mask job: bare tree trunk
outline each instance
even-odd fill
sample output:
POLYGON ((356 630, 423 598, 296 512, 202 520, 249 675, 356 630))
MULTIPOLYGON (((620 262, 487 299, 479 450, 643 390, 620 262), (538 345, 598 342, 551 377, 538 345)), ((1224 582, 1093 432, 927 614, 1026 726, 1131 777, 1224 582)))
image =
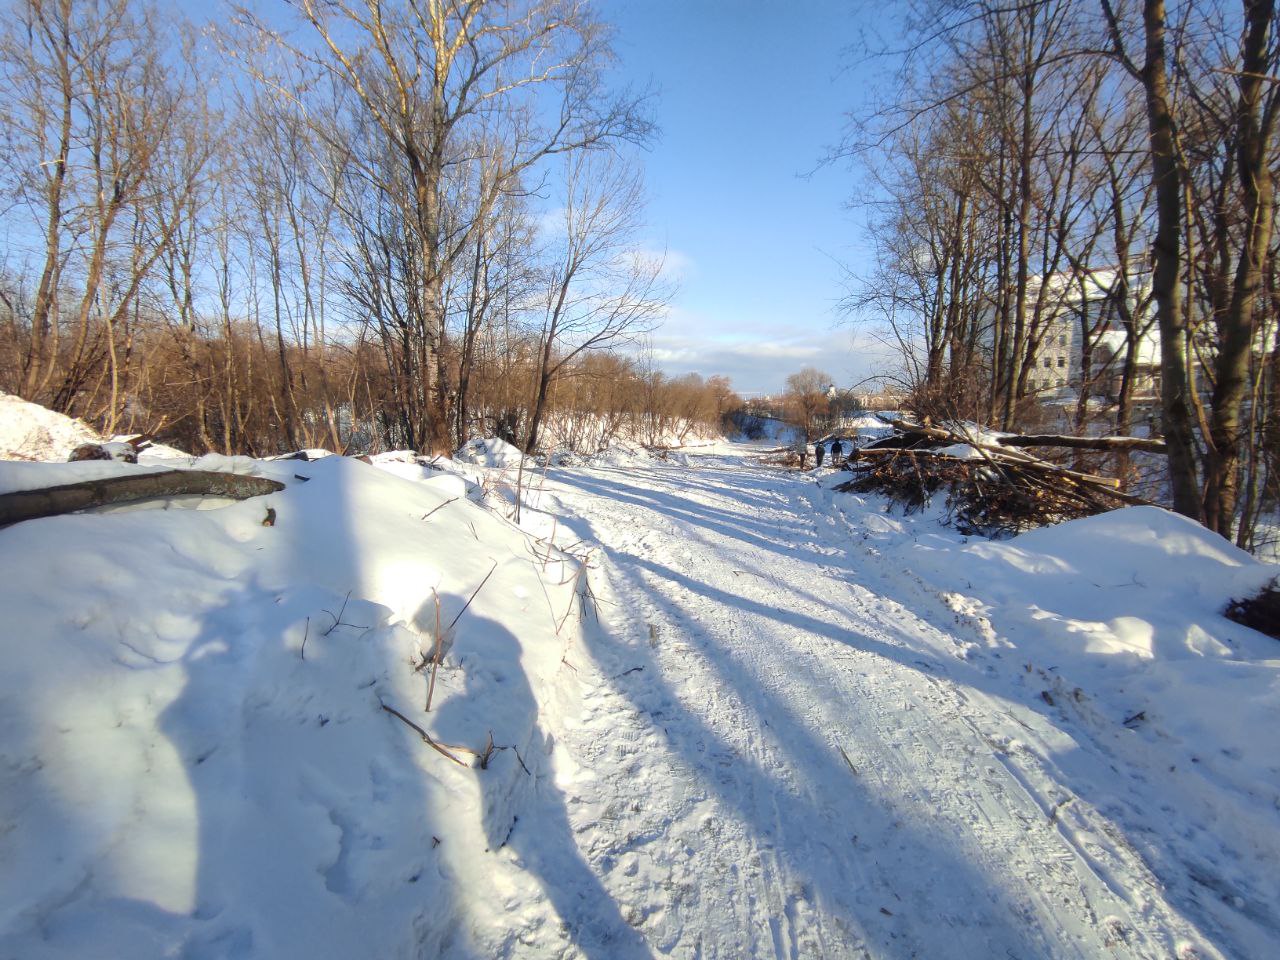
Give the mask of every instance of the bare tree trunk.
POLYGON ((1197 478, 1195 444, 1186 351, 1187 330, 1180 284, 1182 261, 1182 187, 1166 50, 1166 13, 1164 0, 1143 0, 1143 16, 1145 59, 1141 69, 1135 68, 1124 52, 1122 39, 1110 0, 1101 0, 1111 28, 1116 53, 1141 82, 1146 102, 1151 169, 1156 198, 1157 224, 1153 247, 1153 289, 1161 352, 1162 428, 1168 448, 1168 477, 1174 510, 1198 520, 1202 514, 1197 478))
POLYGON ((1227 539, 1232 538, 1239 492, 1239 466, 1246 435, 1241 423, 1242 410, 1250 390, 1249 370, 1255 331, 1255 308, 1270 247, 1274 213, 1274 196, 1269 145, 1274 124, 1275 96, 1263 89, 1269 78, 1268 43, 1275 12, 1274 0, 1244 0, 1245 32, 1241 64, 1237 79, 1239 90, 1235 118, 1237 153, 1236 171, 1243 197, 1244 227, 1228 309, 1219 322, 1218 348, 1205 470, 1204 522, 1227 539))

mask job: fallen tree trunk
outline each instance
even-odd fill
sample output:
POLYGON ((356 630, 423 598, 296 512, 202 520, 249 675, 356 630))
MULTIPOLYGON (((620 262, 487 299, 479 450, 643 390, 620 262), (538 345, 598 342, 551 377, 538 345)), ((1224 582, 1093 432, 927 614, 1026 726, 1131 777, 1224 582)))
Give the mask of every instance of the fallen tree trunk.
MULTIPOLYGON (((1111 451, 1132 450, 1162 454, 1167 453, 1167 446, 1163 440, 1136 437, 1118 436, 1095 437, 1064 435, 1017 435, 994 437, 1000 446, 1013 447, 1026 447, 1043 446, 1111 451)), ((976 448, 999 449, 992 445, 971 438, 961 430, 952 430, 895 419, 885 422, 907 437, 916 437, 948 443, 968 443, 976 448)))
POLYGON ((0 527, 24 521, 59 515, 95 507, 188 495, 221 497, 243 500, 284 490, 284 484, 260 477, 208 471, 171 470, 162 472, 106 478, 0 495, 0 527))
MULTIPOLYGON (((964 434, 935 427, 917 425, 895 420, 889 423, 909 437, 913 436, 950 445, 964 444, 973 448, 987 460, 992 461, 986 454, 994 454, 998 462, 1014 463, 1032 468, 1039 468, 1085 482, 1118 488, 1121 483, 1118 479, 1071 471, 1020 450, 979 441, 964 434)), ((878 452, 874 449, 863 448, 859 452, 864 454, 878 452)), ((1136 504, 1148 502, 1136 497, 1130 501, 1136 504)), ((1003 444, 1004 438, 999 438, 1003 444)))
POLYGON ((1058 435, 999 436, 998 441, 1001 445, 1019 447, 1044 446, 1109 451, 1120 451, 1133 450, 1167 455, 1167 446, 1163 440, 1134 437, 1117 436, 1097 437, 1058 435))

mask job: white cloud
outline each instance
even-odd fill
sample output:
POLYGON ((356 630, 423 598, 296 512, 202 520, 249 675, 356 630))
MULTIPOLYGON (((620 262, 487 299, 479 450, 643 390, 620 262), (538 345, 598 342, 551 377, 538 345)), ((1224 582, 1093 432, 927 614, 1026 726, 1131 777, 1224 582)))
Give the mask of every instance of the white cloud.
POLYGON ((675 376, 695 372, 704 376, 723 375, 730 377, 736 390, 745 394, 779 392, 787 376, 806 366, 813 366, 830 374, 837 384, 852 384, 892 367, 883 347, 862 333, 846 329, 797 332, 791 335, 755 335, 707 334, 679 331, 697 327, 695 318, 674 309, 668 323, 649 338, 647 352, 665 373, 675 376))

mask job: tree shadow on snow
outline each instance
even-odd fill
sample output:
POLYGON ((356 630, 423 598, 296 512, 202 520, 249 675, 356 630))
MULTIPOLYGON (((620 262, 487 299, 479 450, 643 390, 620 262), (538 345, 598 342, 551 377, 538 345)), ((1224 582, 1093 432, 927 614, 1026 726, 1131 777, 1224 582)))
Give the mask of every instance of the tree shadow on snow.
POLYGON ((357 957, 393 949, 415 956, 440 956, 458 937, 449 865, 433 838, 446 833, 445 813, 432 808, 421 782, 437 755, 423 763, 421 741, 380 708, 384 698, 394 700, 392 676, 408 671, 412 635, 402 624, 391 625, 391 610, 365 598, 375 593, 367 566, 369 539, 360 532, 355 472, 373 468, 335 457, 296 465, 297 475, 285 495, 275 499, 276 525, 261 531, 264 548, 275 553, 251 580, 240 584, 221 607, 202 612, 202 632, 183 659, 187 680, 181 695, 162 713, 161 728, 185 763, 198 823, 195 903, 181 953, 185 959, 357 957))
MULTIPOLYGON (((1023 877, 1003 877, 1002 867, 965 854, 981 844, 981 834, 937 815, 926 802, 882 796, 870 771, 852 772, 838 746, 810 716, 802 716, 729 648, 697 647, 701 598, 776 625, 777 630, 800 629, 915 671, 979 689, 1000 701, 1005 695, 978 666, 959 662, 946 668, 921 657, 906 629, 898 646, 887 624, 883 640, 859 630, 846 609, 826 604, 830 618, 785 608, 795 595, 788 590, 776 604, 730 592, 616 547, 617 576, 631 579, 669 620, 690 625, 689 636, 704 668, 735 693, 789 751, 786 760, 804 770, 802 790, 780 771, 752 759, 734 739, 737 732, 717 728, 682 692, 685 678, 668 677, 638 621, 616 637, 603 630, 588 630, 589 651, 607 674, 625 674, 613 682, 613 690, 661 731, 677 770, 682 768, 748 827, 760 844, 809 881, 811 896, 864 948, 877 956, 993 956, 1022 958, 1089 955, 1085 943, 1067 944, 1065 931, 1039 922, 1029 900, 1012 892, 1033 889, 1023 877), (634 571, 675 584, 691 601, 678 603, 647 587, 634 571)), ((620 475, 613 483, 577 474, 557 474, 556 480, 604 498, 622 499, 676 522, 693 524, 747 542, 761 551, 758 566, 765 575, 772 556, 800 557, 845 566, 819 550, 778 542, 793 533, 814 536, 799 524, 792 532, 739 515, 729 517, 670 492, 639 488, 620 475)), ((595 539, 589 523, 568 520, 579 537, 595 539)), ((750 489, 764 484, 749 477, 727 484, 750 489)), ((807 956, 805 945, 791 943, 790 956, 807 956)), ((942 785, 920 784, 922 796, 942 785)), ((796 664, 796 669, 819 669, 818 665, 796 664)))
POLYGON ((497 856, 504 847, 517 858, 519 866, 535 878, 560 917, 562 934, 582 956, 594 960, 625 960, 651 956, 639 934, 624 920, 619 908, 578 849, 563 795, 555 785, 550 755, 553 744, 538 722, 539 707, 525 672, 519 666, 521 647, 516 638, 498 622, 483 617, 466 621, 455 652, 466 650, 467 692, 449 700, 436 717, 435 728, 443 739, 452 742, 473 739, 477 730, 489 730, 497 747, 485 770, 476 770, 483 796, 482 824, 488 848, 483 856, 497 856))

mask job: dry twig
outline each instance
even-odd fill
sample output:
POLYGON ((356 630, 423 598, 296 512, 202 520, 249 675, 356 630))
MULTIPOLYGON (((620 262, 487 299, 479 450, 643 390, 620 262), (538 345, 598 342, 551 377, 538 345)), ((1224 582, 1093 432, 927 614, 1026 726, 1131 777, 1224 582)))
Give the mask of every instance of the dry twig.
POLYGON ((467 749, 454 746, 447 749, 428 735, 424 729, 394 708, 385 703, 381 703, 382 709, 400 720, 416 732, 425 743, 444 756, 461 766, 468 766, 454 754, 450 750, 467 749))

